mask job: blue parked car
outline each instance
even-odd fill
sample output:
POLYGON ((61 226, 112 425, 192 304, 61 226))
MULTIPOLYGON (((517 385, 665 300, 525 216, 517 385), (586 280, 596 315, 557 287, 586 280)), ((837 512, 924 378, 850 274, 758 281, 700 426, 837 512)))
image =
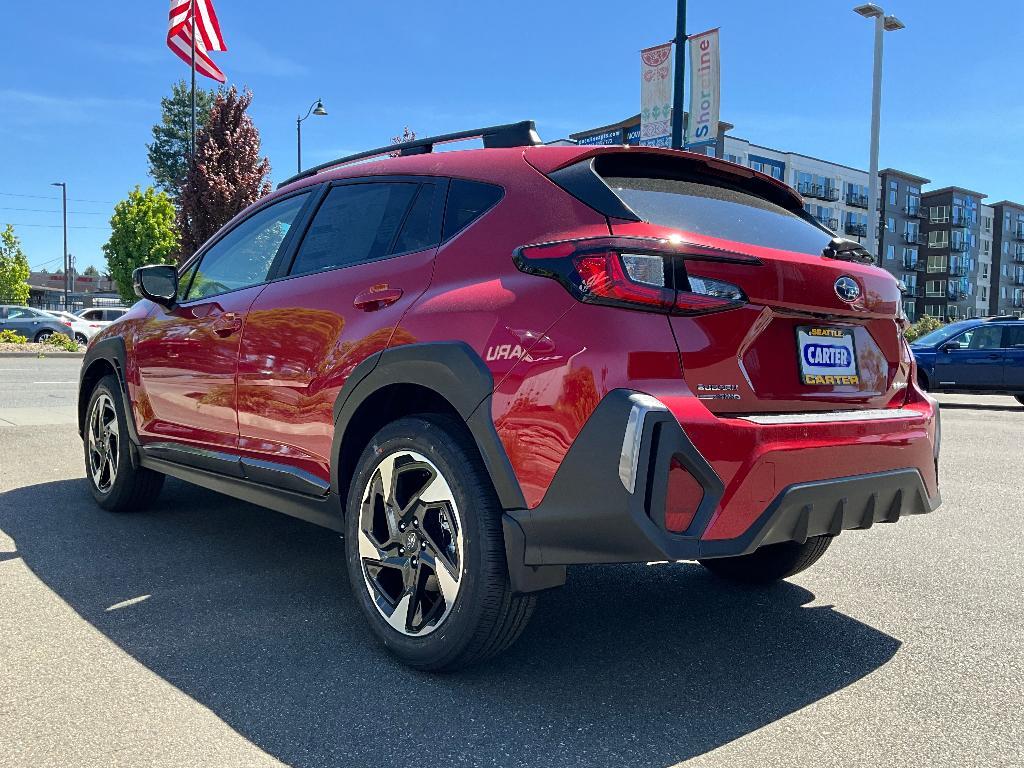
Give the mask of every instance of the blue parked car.
POLYGON ((954 322, 921 337, 910 345, 918 366, 918 378, 922 387, 930 392, 1009 394, 1024 405, 1024 320, 1009 316, 999 316, 954 322))

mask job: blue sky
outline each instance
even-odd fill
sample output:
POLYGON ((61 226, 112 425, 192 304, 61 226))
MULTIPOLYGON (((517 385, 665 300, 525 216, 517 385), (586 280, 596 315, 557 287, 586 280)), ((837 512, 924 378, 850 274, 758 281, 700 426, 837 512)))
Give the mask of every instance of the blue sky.
MULTIPOLYGON (((252 110, 277 182, 295 170, 295 116, 321 95, 331 115, 304 123, 304 161, 307 165, 387 142, 407 124, 422 135, 527 118, 535 119, 544 139, 616 121, 639 111, 638 50, 674 36, 674 0, 619 2, 565 0, 538 5, 495 2, 353 3, 342 0, 305 0, 283 4, 267 0, 214 0, 230 51, 214 55, 233 83, 250 86, 256 95, 252 110)), ((113 203, 137 184, 148 184, 144 146, 159 115, 159 99, 188 69, 165 47, 167 1, 91 2, 52 1, 16 4, 5 13, 0 49, 0 222, 15 223, 33 265, 60 266, 61 238, 58 191, 48 183, 66 179, 69 189, 70 249, 80 264, 103 266, 102 245, 113 203)), ((883 5, 907 24, 907 29, 886 35, 881 162, 928 177, 937 185, 959 184, 989 194, 989 200, 1024 199, 1024 57, 1020 54, 1024 4, 1005 0, 970 5, 946 0, 887 0, 883 5)), ((853 0, 690 0, 688 32, 722 27, 722 119, 735 124, 735 136, 864 168, 867 164, 872 26, 851 11, 853 0)))

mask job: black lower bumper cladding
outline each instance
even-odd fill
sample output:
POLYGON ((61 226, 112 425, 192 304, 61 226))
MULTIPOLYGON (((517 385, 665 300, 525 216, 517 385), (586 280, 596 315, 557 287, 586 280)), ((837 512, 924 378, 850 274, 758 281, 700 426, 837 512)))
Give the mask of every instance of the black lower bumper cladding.
POLYGON ((761 546, 866 528, 878 522, 895 522, 903 515, 928 513, 939 505, 939 497, 929 498, 919 470, 911 468, 797 484, 784 489, 742 536, 731 540, 700 540, 721 498, 724 485, 668 410, 645 413, 633 493, 620 479, 620 463, 634 392, 617 389, 603 399, 570 449, 541 504, 531 510, 506 511, 505 524, 510 563, 533 567, 699 559, 747 554, 761 546), (669 468, 674 458, 701 483, 705 494, 688 529, 680 534, 667 531, 664 525, 665 493, 669 468))

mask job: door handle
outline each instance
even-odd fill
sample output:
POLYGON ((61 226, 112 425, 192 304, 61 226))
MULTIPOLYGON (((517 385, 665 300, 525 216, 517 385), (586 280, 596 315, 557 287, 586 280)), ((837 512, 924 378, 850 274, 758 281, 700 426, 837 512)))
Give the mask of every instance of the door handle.
POLYGON ((242 319, 237 313, 225 313, 219 317, 213 322, 212 327, 214 333, 220 337, 225 338, 241 330, 242 326, 242 319))
POLYGON ((1001 356, 997 354, 991 354, 987 356, 987 359, 992 360, 997 360, 1001 358, 1001 356))
POLYGON ((375 289, 371 288, 356 295, 353 301, 353 307, 365 311, 375 311, 384 308, 393 304, 399 300, 403 294, 402 290, 398 288, 386 288, 375 289))

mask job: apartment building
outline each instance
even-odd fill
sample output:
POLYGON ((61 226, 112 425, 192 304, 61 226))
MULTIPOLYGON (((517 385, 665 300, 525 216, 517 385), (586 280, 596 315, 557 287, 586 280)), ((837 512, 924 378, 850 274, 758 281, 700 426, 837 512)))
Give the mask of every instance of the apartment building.
POLYGON ((993 278, 989 304, 989 312, 993 314, 1020 315, 1024 312, 1024 204, 1005 200, 992 204, 991 263, 993 278))
POLYGON ((980 206, 985 194, 954 186, 924 192, 921 199, 928 215, 922 221, 922 239, 926 261, 924 277, 925 282, 924 297, 918 300, 918 306, 926 314, 947 320, 962 319, 987 313, 978 311, 978 287, 977 282, 980 242, 980 206))
POLYGON ((929 179, 891 168, 879 171, 879 245, 877 252, 878 263, 903 282, 906 287, 904 298, 904 312, 910 320, 916 320, 924 311, 921 301, 924 297, 925 283, 924 277, 927 261, 923 253, 923 247, 926 242, 920 225, 928 213, 921 203, 921 188, 929 179))

